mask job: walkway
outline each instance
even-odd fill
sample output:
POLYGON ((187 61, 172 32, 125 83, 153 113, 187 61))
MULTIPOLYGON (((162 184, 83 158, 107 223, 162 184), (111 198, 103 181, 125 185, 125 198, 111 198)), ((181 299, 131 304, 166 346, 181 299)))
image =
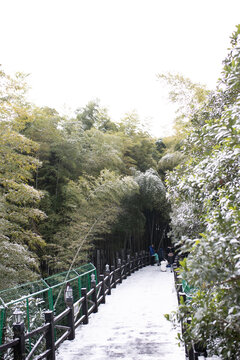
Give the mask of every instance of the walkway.
POLYGON ((102 304, 99 308, 98 313, 90 315, 89 324, 80 326, 76 331, 76 338, 72 341, 65 341, 61 346, 57 355, 57 360, 108 360, 113 359, 138 360, 185 360, 184 349, 178 346, 176 338, 179 329, 173 329, 172 324, 166 320, 163 314, 168 313, 176 309, 177 301, 174 285, 173 274, 169 272, 164 273, 160 271, 160 267, 154 266, 148 266, 134 273, 120 284, 117 288, 112 290, 112 295, 106 297, 106 304, 102 304))

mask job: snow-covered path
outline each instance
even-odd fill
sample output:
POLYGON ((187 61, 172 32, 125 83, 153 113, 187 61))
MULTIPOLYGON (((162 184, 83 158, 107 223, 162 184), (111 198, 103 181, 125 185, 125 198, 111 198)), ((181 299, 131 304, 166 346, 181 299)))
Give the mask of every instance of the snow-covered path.
POLYGON ((160 271, 160 267, 154 266, 148 266, 134 273, 120 284, 117 288, 112 290, 112 295, 106 297, 106 304, 101 305, 97 313, 90 316, 88 325, 81 325, 76 331, 76 338, 72 341, 66 341, 61 345, 57 355, 57 360, 108 360, 116 358, 128 360, 185 360, 184 348, 178 346, 176 336, 179 329, 173 329, 172 324, 166 320, 163 314, 168 313, 176 309, 177 301, 174 285, 173 273, 160 271))

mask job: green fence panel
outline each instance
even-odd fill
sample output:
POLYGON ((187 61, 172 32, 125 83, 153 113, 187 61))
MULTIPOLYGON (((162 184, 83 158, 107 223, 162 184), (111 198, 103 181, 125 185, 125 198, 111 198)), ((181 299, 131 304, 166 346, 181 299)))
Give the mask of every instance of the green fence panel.
POLYGON ((47 288, 47 286, 40 278, 40 280, 23 284, 10 289, 4 290, 0 292, 0 296, 6 305, 7 304, 11 302, 11 303, 15 300, 19 301, 20 298, 24 298, 30 294, 38 293, 47 288))
MULTIPOLYGON (((75 269, 69 272, 62 272, 37 281, 23 284, 10 289, 4 290, 0 292, 0 299, 3 305, 0 305, 0 345, 4 339, 5 342, 12 339, 13 312, 17 308, 23 312, 25 326, 28 331, 31 331, 40 326, 44 323, 44 312, 49 309, 54 311, 56 315, 62 312, 66 307, 64 300, 64 291, 68 281, 73 289, 74 301, 77 301, 81 296, 81 288, 85 286, 88 290, 90 289, 91 275, 92 273, 96 274, 96 269, 93 264, 89 263, 75 269)), ((35 342, 35 339, 29 339, 28 346, 28 350, 30 351, 35 342)))
POLYGON ((194 287, 189 285, 186 280, 183 279, 182 282, 182 288, 184 293, 186 294, 187 300, 191 300, 192 296, 192 294, 196 291, 196 287, 195 289, 194 287))

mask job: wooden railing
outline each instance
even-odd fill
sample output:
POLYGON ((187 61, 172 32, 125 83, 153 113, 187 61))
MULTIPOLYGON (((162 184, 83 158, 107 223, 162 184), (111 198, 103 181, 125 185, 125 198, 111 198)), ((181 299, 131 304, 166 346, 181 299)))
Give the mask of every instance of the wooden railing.
POLYGON ((107 270, 104 275, 99 276, 98 283, 93 278, 91 281, 91 287, 89 291, 85 288, 81 288, 81 298, 74 303, 68 305, 66 309, 55 317, 53 311, 45 311, 45 324, 42 326, 30 332, 25 332, 24 323, 14 324, 13 329, 14 336, 13 340, 0 346, 0 359, 4 359, 4 354, 11 349, 13 350, 12 360, 40 360, 40 359, 55 360, 55 354, 56 350, 65 339, 72 340, 75 338, 75 329, 81 324, 88 324, 88 319, 91 313, 98 311, 98 307, 106 302, 106 295, 111 295, 112 288, 114 288, 135 271, 145 266, 149 265, 149 255, 137 255, 131 258, 130 257, 122 263, 119 259, 117 268, 111 267, 111 271, 107 270), (34 345, 28 353, 25 344, 27 339, 34 338, 39 336, 34 345), (36 355, 36 351, 43 347, 44 340, 45 342, 45 349, 40 354, 36 355), (57 332, 62 334, 56 337, 57 332), (58 323, 64 321, 64 325, 58 323))

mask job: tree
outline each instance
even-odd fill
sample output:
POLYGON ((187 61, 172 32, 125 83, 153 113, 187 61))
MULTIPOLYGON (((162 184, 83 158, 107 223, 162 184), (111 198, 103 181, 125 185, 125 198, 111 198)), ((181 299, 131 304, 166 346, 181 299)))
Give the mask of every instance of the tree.
POLYGON ((25 85, 22 81, 24 77, 18 74, 16 79, 12 79, 2 71, 1 74, 0 103, 0 183, 1 213, 2 217, 1 224, 1 243, 3 252, 2 255, 2 270, 6 275, 5 283, 16 283, 24 278, 29 276, 33 278, 33 270, 36 271, 37 267, 37 262, 34 258, 34 254, 38 253, 44 247, 45 243, 38 232, 37 225, 39 221, 45 219, 45 214, 39 210, 39 203, 43 194, 32 187, 33 173, 41 163, 33 156, 38 148, 37 144, 24 136, 20 132, 28 121, 32 119, 31 106, 24 101, 25 85), (20 265, 20 260, 24 261, 18 277, 14 276, 20 265), (15 260, 16 253, 19 257, 15 260))
POLYGON ((28 281, 32 281, 37 279, 39 275, 39 267, 37 259, 33 255, 32 253, 28 251, 27 247, 21 244, 15 242, 11 242, 8 240, 1 237, 0 240, 1 253, 0 254, 0 269, 1 273, 0 284, 0 290, 2 290, 16 286, 18 284, 24 283, 28 281))
POLYGON ((206 88, 206 86, 198 83, 193 83, 190 79, 178 74, 173 74, 170 73, 166 74, 158 74, 159 79, 168 85, 169 89, 169 98, 172 103, 177 105, 176 116, 174 127, 175 132, 174 135, 163 139, 166 148, 164 153, 158 164, 158 170, 164 180, 167 170, 171 170, 179 164, 180 164, 184 157, 181 153, 181 149, 184 139, 191 130, 197 111, 204 103, 209 92, 206 88))
POLYGON ((76 110, 77 118, 77 120, 81 122, 84 131, 89 130, 94 127, 94 128, 98 129, 103 132, 110 132, 117 131, 117 125, 113 122, 111 120, 107 112, 107 108, 102 108, 99 103, 99 99, 94 101, 90 101, 84 108, 80 108, 76 110))
POLYGON ((193 83, 190 79, 183 76, 184 75, 167 73, 168 74, 158 74, 158 79, 165 82, 170 87, 169 94, 169 98, 172 103, 176 103, 178 106, 176 111, 177 115, 176 123, 180 122, 180 120, 186 121, 190 119, 192 115, 206 99, 209 92, 206 88, 206 86, 198 83, 193 83))
POLYGON ((161 158, 158 164, 158 170, 160 174, 164 177, 165 173, 172 170, 177 166, 183 161, 184 157, 183 153, 179 151, 176 151, 172 153, 168 152, 161 158))
POLYGON ((139 189, 141 201, 141 208, 146 218, 146 223, 147 231, 149 239, 149 243, 153 243, 154 230, 156 225, 161 221, 163 222, 165 227, 168 220, 168 205, 166 199, 166 190, 164 185, 156 170, 150 169, 143 173, 138 171, 137 171, 135 175, 135 180, 139 185, 139 189))
POLYGON ((101 239, 107 233, 111 232, 111 227, 118 217, 122 210, 121 203, 122 199, 139 190, 135 181, 130 177, 122 177, 108 170, 103 170, 97 178, 85 175, 79 178, 78 182, 70 181, 65 189, 66 193, 66 201, 65 206, 67 210, 66 215, 67 217, 62 227, 54 236, 54 242, 49 246, 54 249, 57 259, 50 265, 60 269, 64 269, 70 266, 77 249, 81 248, 81 251, 76 259, 76 263, 86 262, 89 256, 89 251, 92 247, 93 240, 101 239))
POLYGON ((103 169, 107 169, 115 171, 124 167, 123 160, 123 145, 120 138, 117 135, 103 132, 99 130, 92 128, 91 130, 85 131, 84 135, 82 139, 83 154, 83 162, 82 167, 83 171, 91 175, 98 176, 103 169))
POLYGON ((240 330, 239 326, 240 280, 240 234, 239 230, 240 216, 239 200, 240 196, 239 190, 240 186, 239 173, 240 150, 239 146, 240 136, 240 95, 239 77, 240 57, 240 25, 231 38, 232 48, 225 62, 222 81, 219 85, 216 92, 210 95, 206 104, 197 110, 193 117, 193 127, 183 146, 188 160, 168 175, 168 196, 173 204, 172 223, 172 235, 183 253, 189 255, 182 262, 182 275, 189 285, 195 288, 190 301, 179 308, 178 317, 185 322, 191 316, 191 323, 187 325, 187 329, 183 336, 187 342, 195 341, 207 346, 209 352, 218 355, 223 359, 236 359, 240 357, 239 338, 240 330))
POLYGON ((161 156, 157 148, 157 144, 155 140, 149 134, 141 123, 139 117, 137 113, 133 112, 134 113, 127 113, 124 118, 120 121, 119 126, 119 130, 117 134, 122 140, 124 148, 123 160, 126 168, 126 172, 129 174, 129 169, 134 168, 143 172, 150 168, 156 168, 157 162, 161 156))

